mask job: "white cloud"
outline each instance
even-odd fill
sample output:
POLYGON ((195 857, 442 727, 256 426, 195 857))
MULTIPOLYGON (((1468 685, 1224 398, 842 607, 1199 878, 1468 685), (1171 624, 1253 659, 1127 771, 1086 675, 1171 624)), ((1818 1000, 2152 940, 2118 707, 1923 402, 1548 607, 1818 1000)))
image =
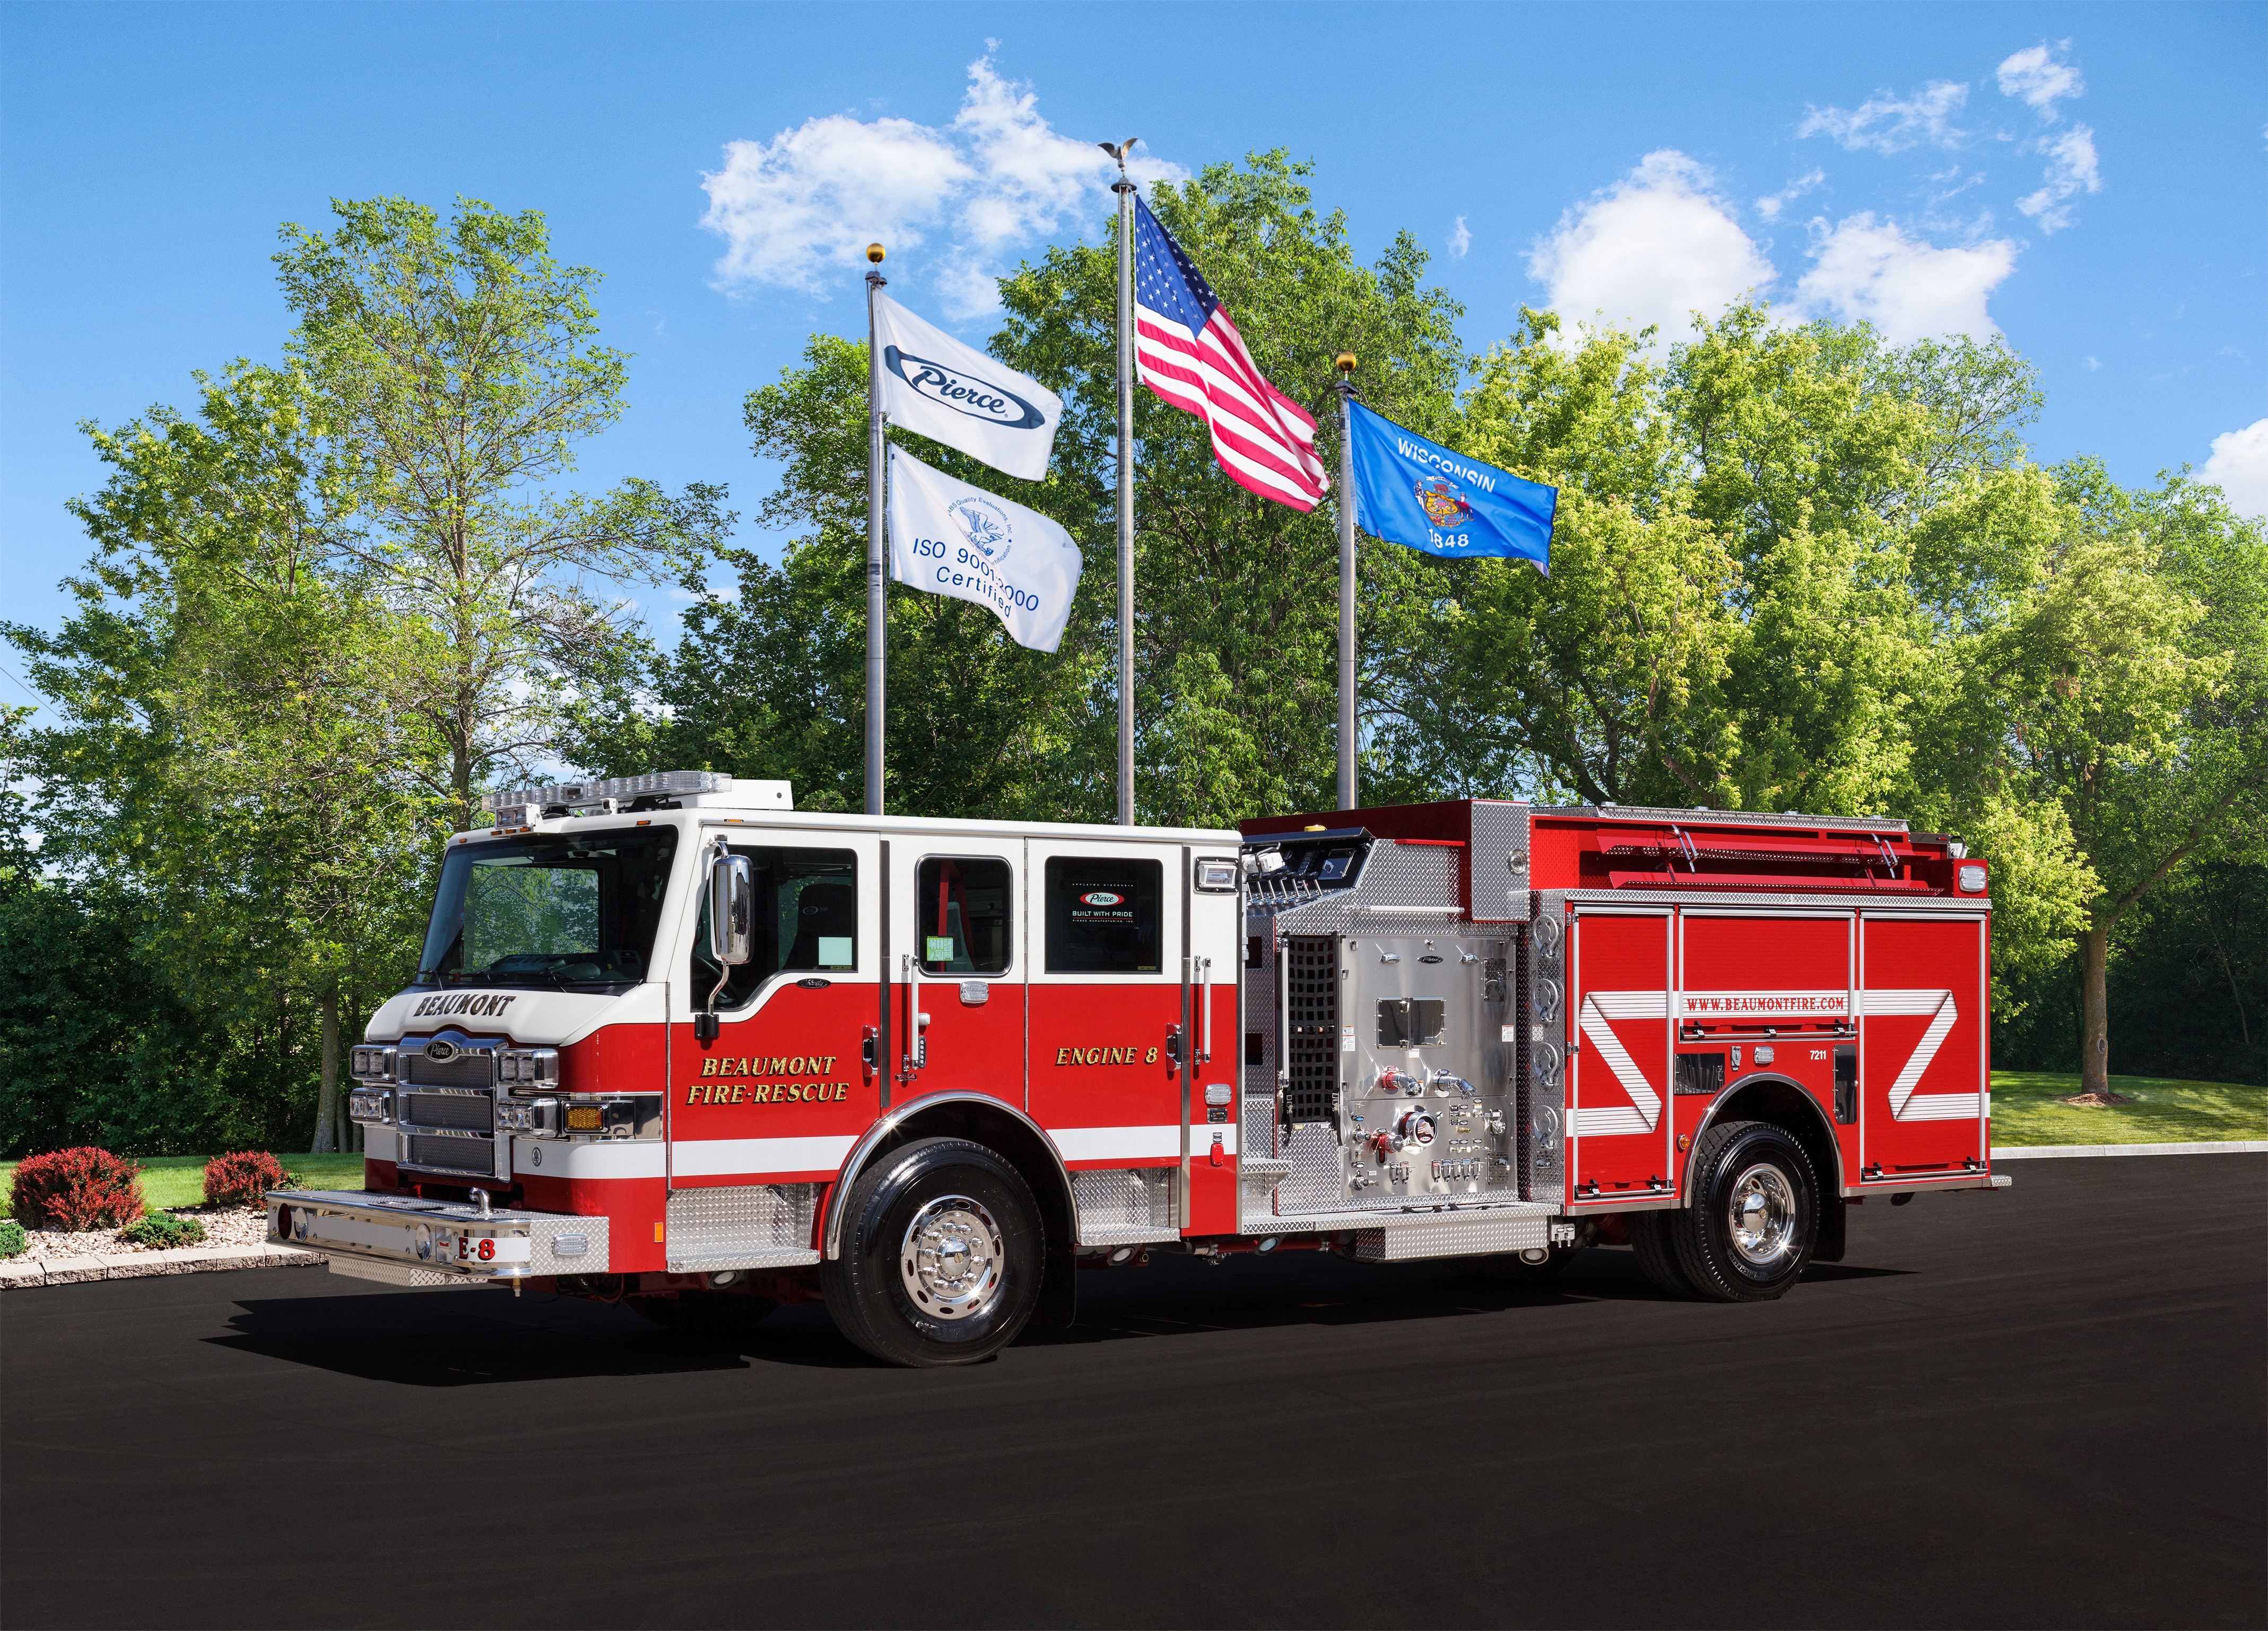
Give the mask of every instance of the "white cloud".
POLYGON ((1749 290, 1760 290, 1773 281, 1774 270, 1738 224, 1705 168, 1678 151, 1665 150, 1648 154, 1630 176, 1563 217, 1553 234, 1537 244, 1528 261, 1530 275, 1548 288, 1548 304, 1572 322, 1602 313, 1612 322, 1660 326, 1668 339, 1683 337, 1690 313, 1697 310, 1712 315, 1749 290))
POLYGON ((2077 70, 2058 58, 2070 47, 2067 39, 2052 47, 2043 43, 2012 54, 1998 66, 1998 85, 2002 94, 2022 100, 2051 121, 2058 116, 2054 106, 2058 100, 2080 97, 2085 91, 2084 81, 2077 70))
POLYGON ((1906 99, 1881 92, 1854 109, 1809 107, 1796 134, 1803 138, 1824 133, 1847 150, 1893 154, 1920 145, 1955 148, 1969 140, 1968 133, 1950 122, 1965 104, 1969 87, 1963 82, 1933 81, 1906 99))
POLYGON ((1455 220, 1453 231, 1447 240, 1450 254, 1454 258, 1462 259, 1468 254, 1471 240, 1471 235, 1465 217, 1460 216, 1455 220))
POLYGON ((1777 220, 1786 206, 1820 184, 1824 179, 1824 170, 1815 168, 1804 175, 1793 180, 1778 193, 1756 199, 1754 203, 1757 213, 1769 222, 1777 220))
POLYGON ((2014 269, 2017 246, 2007 239, 1988 240, 1966 246, 1940 247, 1910 235, 1894 221, 1879 221, 1872 212, 1860 212, 1830 226, 1815 222, 1811 268, 1796 285, 1796 306, 1800 313, 1873 322, 1893 344, 1956 332, 1984 339, 1999 332, 1985 311, 1989 295, 2014 269))
POLYGON ((2218 436, 2213 440, 2211 455, 2197 475, 2200 481, 2220 486, 2234 509, 2244 515, 2268 518, 2268 418, 2263 418, 2242 429, 2218 436))
POLYGON ((2020 211, 2035 218, 2043 233, 2051 234, 2073 223, 2074 210, 2067 202, 2080 192, 2098 193, 2102 187, 2098 160, 2090 127, 2078 124, 2040 146, 2048 157, 2042 188, 2016 201, 2020 211))
MULTIPOLYGON (((739 140, 725 145, 724 167, 703 178, 711 204, 701 224, 726 239, 716 277, 725 289, 781 288, 821 297, 847 273, 863 269, 865 245, 881 240, 893 256, 924 246, 936 232, 946 240, 931 274, 954 318, 976 316, 997 305, 997 261, 1011 251, 1101 214, 1116 165, 1094 143, 1060 135, 1037 113, 1035 92, 998 75, 989 56, 969 64, 964 102, 950 126, 934 128, 901 118, 815 117, 765 142, 739 140)), ((1179 165, 1138 155, 1128 170, 1144 183, 1187 175, 1179 165)))

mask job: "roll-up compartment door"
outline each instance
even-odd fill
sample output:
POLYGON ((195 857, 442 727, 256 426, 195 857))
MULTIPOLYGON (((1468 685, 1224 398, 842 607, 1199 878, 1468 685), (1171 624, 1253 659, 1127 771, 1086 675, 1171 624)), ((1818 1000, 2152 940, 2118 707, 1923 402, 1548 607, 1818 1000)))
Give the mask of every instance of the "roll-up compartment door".
POLYGON ((1580 912, 1574 922, 1568 1012, 1571 1076, 1567 1122, 1574 1201, 1668 1194, 1675 1168, 1669 1155, 1670 925, 1669 915, 1580 912))
POLYGON ((1863 920, 1859 1062, 1865 1182, 1884 1182, 1958 1170, 1984 1158, 1988 1110, 1984 922, 1978 919, 1930 920, 1869 916, 1863 920))

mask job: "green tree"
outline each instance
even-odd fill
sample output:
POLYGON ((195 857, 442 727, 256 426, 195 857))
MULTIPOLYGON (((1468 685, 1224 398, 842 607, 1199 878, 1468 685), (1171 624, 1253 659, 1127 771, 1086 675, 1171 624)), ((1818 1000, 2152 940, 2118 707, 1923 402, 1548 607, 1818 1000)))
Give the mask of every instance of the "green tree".
POLYGON ((144 941, 194 1010, 313 1015, 319 1036, 313 1150, 342 1148, 348 1133, 338 1095, 341 1019, 398 985, 437 808, 416 790, 439 757, 419 717, 391 707, 387 622, 355 563, 351 478, 331 456, 326 408, 303 375, 240 364, 204 386, 196 415, 161 408, 115 431, 92 430, 97 452, 114 472, 102 492, 73 506, 98 548, 92 570, 76 583, 81 609, 57 636, 11 629, 64 722, 33 736, 33 774, 54 794, 45 856, 77 875, 126 887, 150 904, 144 941))
POLYGON ((593 592, 590 578, 653 584, 671 580, 730 523, 718 510, 723 489, 696 483, 674 498, 637 479, 595 496, 560 489, 581 443, 615 423, 623 411, 628 356, 596 342, 595 271, 556 261, 543 217, 462 199, 453 219, 402 197, 335 202, 330 234, 287 225, 276 261, 284 296, 298 320, 290 349, 333 415, 330 453, 351 484, 368 530, 342 540, 395 628, 395 705, 420 716, 447 749, 431 790, 457 804, 460 826, 472 826, 477 787, 545 759, 579 687, 603 685, 632 647, 626 608, 593 592))
POLYGON ((1975 793, 2047 812, 2082 866, 2080 1066, 2082 1094, 2108 1103, 2110 1049, 2108 973, 2114 935, 2139 902, 2205 859, 2257 863, 2268 856, 2268 550, 2258 523, 2239 520, 2216 491, 2173 476, 2153 490, 2120 489, 2095 460, 2077 460, 2057 473, 2051 530, 2025 529, 2030 549, 2006 615, 1976 638, 1966 673, 1961 734, 1975 755, 1965 777, 1975 793))

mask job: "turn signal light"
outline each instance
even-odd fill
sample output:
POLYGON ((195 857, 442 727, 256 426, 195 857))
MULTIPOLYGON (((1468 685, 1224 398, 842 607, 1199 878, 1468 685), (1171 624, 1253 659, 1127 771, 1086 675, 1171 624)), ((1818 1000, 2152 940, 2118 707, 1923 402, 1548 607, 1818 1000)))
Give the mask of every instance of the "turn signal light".
POLYGON ((601 1107, 595 1106, 576 1106, 569 1107, 566 1113, 566 1125, 571 1131, 597 1131, 601 1128, 602 1113, 601 1107))

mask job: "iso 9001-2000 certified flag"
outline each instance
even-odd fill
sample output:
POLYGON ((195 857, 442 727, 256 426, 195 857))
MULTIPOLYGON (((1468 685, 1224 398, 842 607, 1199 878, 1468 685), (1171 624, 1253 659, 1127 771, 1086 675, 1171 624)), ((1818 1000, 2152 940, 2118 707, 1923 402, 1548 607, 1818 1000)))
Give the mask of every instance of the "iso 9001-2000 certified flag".
POLYGON ((1064 529, 1037 512, 946 475, 893 445, 889 450, 888 525, 893 577, 910 587, 986 605, 999 617, 1012 639, 1029 648, 1053 653, 1059 644, 1083 566, 1083 555, 1064 529))

